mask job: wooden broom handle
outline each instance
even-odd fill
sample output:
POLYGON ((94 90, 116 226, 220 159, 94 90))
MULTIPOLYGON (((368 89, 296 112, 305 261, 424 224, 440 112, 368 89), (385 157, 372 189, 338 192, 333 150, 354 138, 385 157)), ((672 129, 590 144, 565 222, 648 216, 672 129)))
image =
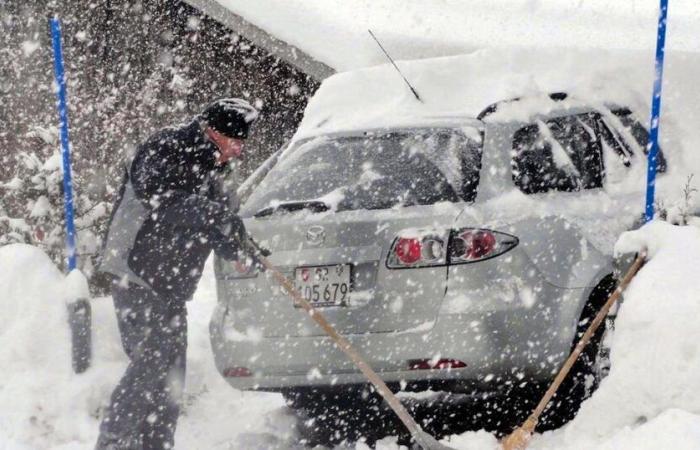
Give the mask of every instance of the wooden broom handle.
POLYGON ((637 257, 624 276, 620 283, 595 317, 593 321, 575 347, 573 351, 565 362, 554 380, 533 412, 526 421, 525 427, 529 428, 533 431, 540 417, 547 405, 558 389, 580 355, 607 315, 612 306, 618 299, 624 290, 639 270, 644 262, 646 256, 646 252, 641 252, 637 257))
POLYGON ((308 314, 313 320, 317 322, 336 344, 355 364, 377 390, 408 430, 417 443, 426 450, 434 446, 429 443, 427 437, 421 428, 411 416, 400 401, 359 353, 355 349, 348 340, 341 336, 327 320, 324 315, 314 308, 307 300, 303 298, 289 279, 278 271, 266 258, 256 251, 254 257, 266 270, 308 314))

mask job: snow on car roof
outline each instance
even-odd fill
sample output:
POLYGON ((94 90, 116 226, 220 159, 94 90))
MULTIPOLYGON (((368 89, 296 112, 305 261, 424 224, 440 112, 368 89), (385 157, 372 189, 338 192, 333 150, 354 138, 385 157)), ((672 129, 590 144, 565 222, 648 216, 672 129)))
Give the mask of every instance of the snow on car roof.
POLYGON ((449 122, 461 118, 476 118, 482 110, 494 102, 519 97, 532 97, 526 101, 509 103, 489 118, 498 120, 521 119, 535 111, 542 112, 555 107, 556 103, 545 94, 555 92, 567 92, 572 97, 592 103, 617 103, 644 109, 652 79, 651 60, 645 52, 609 52, 553 49, 545 50, 523 49, 488 49, 476 51, 467 55, 398 62, 398 66, 420 95, 422 102, 416 99, 394 68, 389 64, 337 74, 326 79, 308 104, 305 115, 295 138, 345 131, 392 127, 422 126, 449 122))
MULTIPOLYGON (((395 59, 415 59, 462 54, 479 48, 496 47, 548 46, 577 48, 654 49, 658 3, 653 1, 565 0, 415 1, 397 0, 213 0, 278 38, 295 46, 316 59, 339 71, 344 71, 385 63, 384 56, 366 30, 372 29, 395 59)), ((669 13, 669 27, 668 50, 700 51, 700 42, 697 38, 697 24, 700 19, 700 3, 695 0, 674 0, 669 13)))

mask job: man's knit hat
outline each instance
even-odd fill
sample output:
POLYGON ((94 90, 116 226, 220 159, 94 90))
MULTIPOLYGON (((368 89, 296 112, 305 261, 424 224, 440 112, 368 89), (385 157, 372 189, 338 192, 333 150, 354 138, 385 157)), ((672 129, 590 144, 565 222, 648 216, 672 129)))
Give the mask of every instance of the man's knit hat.
POLYGON ((257 118, 259 114, 258 110, 245 100, 238 98, 223 98, 210 103, 201 114, 201 118, 205 122, 207 126, 228 137, 247 139, 250 126, 257 118))

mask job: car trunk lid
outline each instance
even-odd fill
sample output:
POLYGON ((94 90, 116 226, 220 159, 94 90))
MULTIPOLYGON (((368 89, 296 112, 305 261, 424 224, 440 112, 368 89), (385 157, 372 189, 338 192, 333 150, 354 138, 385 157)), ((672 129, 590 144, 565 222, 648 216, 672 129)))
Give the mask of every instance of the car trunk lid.
MULTIPOLYGON (((313 213, 306 211, 246 220, 246 225, 251 235, 263 245, 271 250, 270 262, 286 276, 294 281, 296 272, 305 268, 325 267, 331 269, 341 266, 350 269, 350 291, 340 306, 319 306, 321 311, 338 331, 345 334, 373 332, 395 332, 430 328, 434 322, 446 289, 447 267, 443 266, 403 269, 389 269, 386 264, 388 253, 396 236, 404 229, 426 228, 447 230, 459 212, 459 207, 450 203, 440 203, 435 205, 377 210, 313 213)), ((223 269, 220 274, 225 280, 225 295, 229 295, 230 311, 236 328, 240 331, 251 330, 263 336, 311 336, 324 334, 322 330, 295 305, 270 276, 262 274, 250 279, 230 279, 231 269, 223 269)))

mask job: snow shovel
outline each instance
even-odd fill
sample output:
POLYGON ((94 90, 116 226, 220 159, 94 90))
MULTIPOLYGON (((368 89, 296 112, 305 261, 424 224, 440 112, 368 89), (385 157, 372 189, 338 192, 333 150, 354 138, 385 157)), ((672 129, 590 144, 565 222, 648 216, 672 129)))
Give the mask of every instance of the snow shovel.
POLYGON ((541 415, 580 355, 606 317, 609 311, 644 263, 646 252, 641 252, 636 258, 624 276, 620 283, 597 314, 592 322, 581 338, 531 415, 526 420, 522 425, 501 441, 503 450, 525 450, 527 447, 541 415))
POLYGON ((398 399, 383 381, 347 339, 340 335, 320 311, 314 308, 297 290, 292 281, 275 269, 269 261, 263 256, 263 252, 251 238, 244 242, 244 251, 257 262, 277 281, 299 306, 303 308, 309 315, 326 333, 334 341, 338 348, 346 354, 372 384, 405 426, 416 443, 425 450, 455 450, 450 447, 444 445, 428 434, 418 425, 398 399))

